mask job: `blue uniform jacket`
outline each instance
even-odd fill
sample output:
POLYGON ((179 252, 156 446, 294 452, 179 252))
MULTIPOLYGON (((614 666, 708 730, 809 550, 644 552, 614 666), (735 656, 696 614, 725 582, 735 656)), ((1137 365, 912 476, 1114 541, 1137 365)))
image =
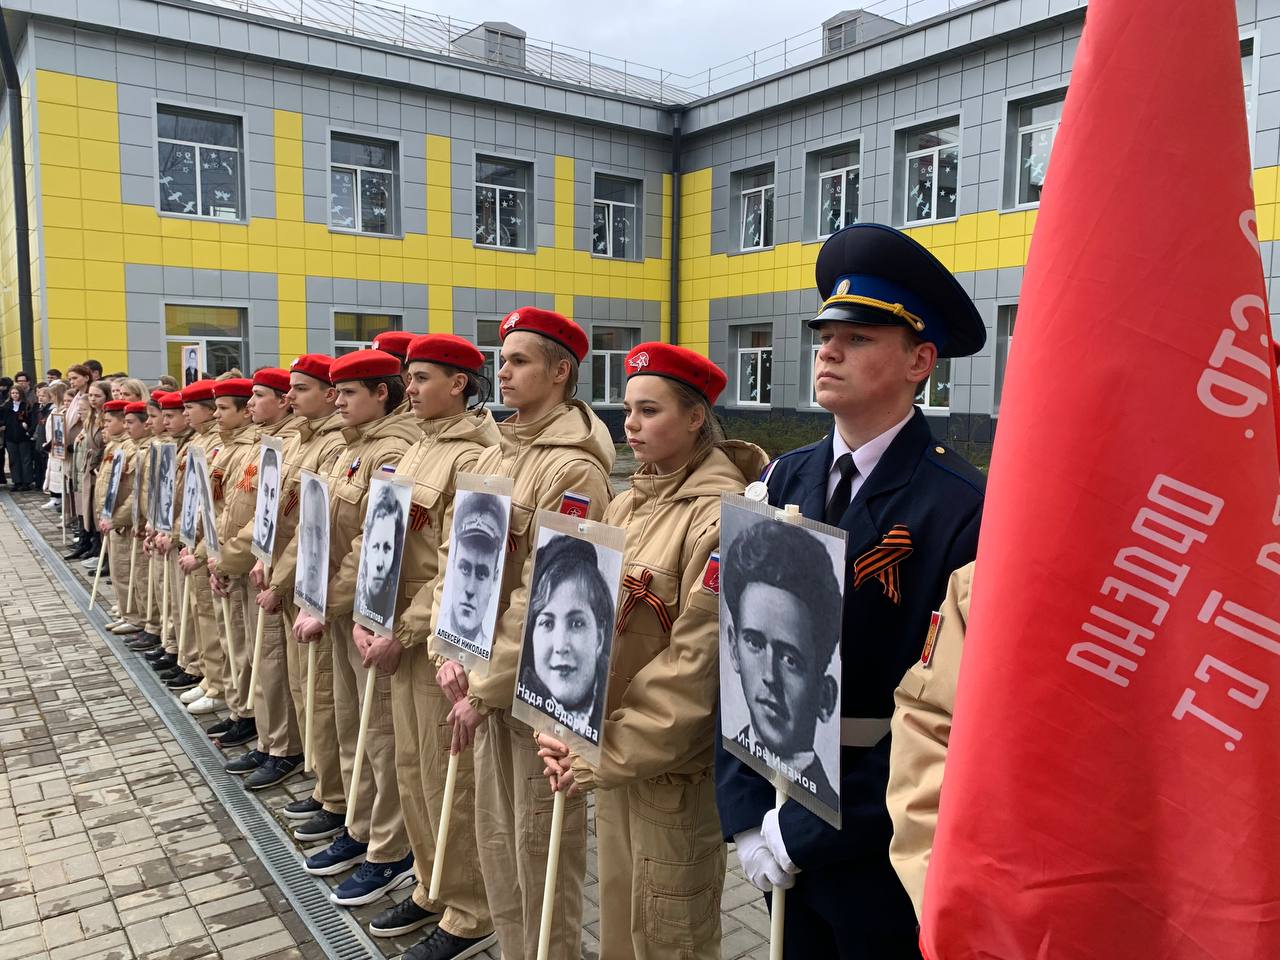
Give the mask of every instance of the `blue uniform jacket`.
MULTIPOLYGON (((950 573, 975 558, 986 478, 979 471, 933 438, 924 415, 917 409, 861 486, 838 526, 848 532, 842 641, 842 716, 860 718, 891 718, 894 708, 893 692, 908 669, 919 659, 932 611, 940 607, 950 573), (858 590, 853 589, 853 563, 899 523, 907 526, 914 550, 899 566, 901 603, 890 601, 878 580, 868 578, 858 590)), ((778 818, 788 855, 801 870, 794 893, 803 896, 810 883, 851 883, 857 887, 858 862, 887 867, 891 825, 886 806, 890 738, 886 735, 874 748, 842 747, 840 777, 843 830, 837 831, 794 801, 786 802, 778 818), (820 867, 840 867, 822 880, 820 867)), ((778 457, 765 472, 771 505, 798 504, 804 517, 821 520, 825 511, 827 480, 834 456, 830 433, 819 442, 778 457)), ((726 839, 758 826, 774 802, 774 787, 721 748, 718 736, 716 761, 718 809, 726 839)))

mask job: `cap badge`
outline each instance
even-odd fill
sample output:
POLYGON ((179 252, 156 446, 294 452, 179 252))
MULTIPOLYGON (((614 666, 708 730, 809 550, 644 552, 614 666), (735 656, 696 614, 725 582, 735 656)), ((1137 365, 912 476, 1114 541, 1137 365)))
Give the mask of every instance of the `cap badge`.
POLYGON ((835 293, 837 295, 844 295, 850 290, 850 282, 847 278, 841 280, 837 286, 835 293))
POLYGON ((503 324, 503 329, 508 331, 515 327, 520 320, 518 312, 510 314, 503 324))
POLYGON ((296 357, 290 364, 290 370, 294 367, 301 361, 301 357, 296 357))
POLYGON ((649 365, 650 359, 648 353, 642 351, 630 359, 629 364, 637 372, 645 367, 649 365))

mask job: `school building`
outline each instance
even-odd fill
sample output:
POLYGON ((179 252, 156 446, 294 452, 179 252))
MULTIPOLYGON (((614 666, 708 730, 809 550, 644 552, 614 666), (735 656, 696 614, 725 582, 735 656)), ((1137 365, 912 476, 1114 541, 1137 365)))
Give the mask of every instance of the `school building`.
MULTIPOLYGON (((1086 6, 1084 0, 887 0, 834 14, 819 30, 725 69, 687 77, 530 38, 518 23, 465 24, 418 11, 339 0, 310 5, 291 0, 6 0, 3 19, 21 91, 27 203, 18 211, 8 109, 0 129, 0 365, 11 374, 23 358, 18 232, 28 237, 32 287, 29 335, 39 371, 96 356, 109 371, 180 375, 180 346, 199 343, 210 371, 285 363, 304 350, 343 353, 386 329, 458 332, 496 358, 498 320, 525 303, 560 310, 589 330, 593 349, 578 391, 617 427, 625 351, 644 339, 670 340, 704 352, 729 372, 724 414, 818 422, 810 384, 815 342, 805 323, 818 308, 812 266, 823 237, 856 219, 903 226, 954 270, 986 318, 989 342, 980 356, 941 363, 920 400, 939 434, 975 451, 989 443, 999 410, 1002 374, 1013 339, 1022 274, 1086 6)), ((1242 77, 1249 109, 1264 264, 1270 277, 1280 139, 1280 0, 1238 0, 1242 77)), ((1177 198, 1144 195, 1142 170, 1133 170, 1132 212, 1177 198)), ((1070 389, 1070 370, 1044 388, 1070 389)), ((1152 131, 1152 162, 1159 162, 1159 131, 1152 131)))

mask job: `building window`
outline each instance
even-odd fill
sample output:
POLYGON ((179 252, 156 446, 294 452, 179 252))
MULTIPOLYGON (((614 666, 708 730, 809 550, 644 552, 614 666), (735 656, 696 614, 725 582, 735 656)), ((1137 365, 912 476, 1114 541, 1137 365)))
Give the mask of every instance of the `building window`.
POLYGON ((1012 166, 1007 167, 1005 191, 1005 206, 1022 206, 1038 204, 1041 199, 1052 148, 1061 118, 1064 92, 1057 92, 1050 98, 1039 98, 1010 103, 1009 128, 1010 132, 1009 155, 1014 161, 1012 166))
POLYGON ((492 63, 523 70, 525 66, 525 37, 489 27, 485 27, 485 59, 492 63))
POLYGON ((921 384, 917 391, 916 401, 926 408, 935 409, 949 409, 950 403, 951 379, 951 360, 947 358, 939 358, 936 362, 933 370, 928 379, 921 384))
POLYGON ((857 41, 857 33, 858 21, 856 17, 840 22, 828 23, 825 28, 825 54, 832 54, 855 45, 857 41))
POLYGON ((232 369, 247 370, 245 343, 246 312, 243 308, 212 306, 165 304, 166 358, 167 372, 181 380, 183 375, 182 347, 193 344, 201 346, 206 368, 201 374, 215 377, 232 369))
POLYGON ((375 337, 383 333, 402 329, 402 317, 398 315, 348 312, 334 312, 333 355, 336 357, 362 349, 367 349, 375 337))
POLYGON ((503 402, 497 378, 497 372, 501 365, 501 339, 499 333, 499 320, 477 320, 476 344, 484 358, 482 373, 491 385, 491 396, 500 406, 503 402))
POLYGON ((736 331, 737 338, 735 368, 737 379, 737 399, 739 404, 764 405, 771 403, 772 330, 770 325, 743 326, 736 331))
POLYGON ((395 143, 335 134, 331 140, 330 226, 336 230, 381 234, 397 233, 398 195, 398 152, 395 143))
POLYGON ((820 332, 816 330, 809 330, 809 342, 808 395, 808 405, 817 407, 815 378, 819 352, 821 348, 820 332))
POLYGON ((638 201, 641 184, 637 181, 596 174, 594 188, 592 253, 598 256, 626 259, 635 259, 638 255, 638 201))
POLYGON ((774 245, 774 195, 773 168, 771 167, 745 172, 740 175, 741 221, 741 250, 763 249, 774 245))
POLYGON ((241 121, 237 118, 160 106, 157 110, 159 204, 161 212, 195 217, 225 220, 244 219, 241 121))
POLYGON ((819 238, 828 236, 857 221, 859 205, 860 181, 860 150, 858 144, 820 155, 818 163, 819 218, 818 234, 819 238))
POLYGON ((997 312, 997 327, 993 403, 993 412, 999 413, 1005 376, 1017 312, 1017 304, 999 306, 997 312))
POLYGON ((941 124, 902 133, 904 161, 903 171, 905 204, 904 222, 909 225, 956 217, 959 156, 959 128, 958 119, 941 124))
POLYGON ((1253 149, 1253 138, 1255 119, 1254 87, 1255 75, 1254 38, 1249 37, 1240 40, 1241 61, 1243 77, 1244 93, 1251 157, 1253 149))
POLYGON ((637 343, 637 333, 633 328, 603 327, 592 327, 592 401, 596 403, 615 404, 622 403, 625 391, 624 361, 627 354, 637 343))
POLYGON ((529 248, 529 233, 528 220, 531 165, 524 162, 478 157, 476 161, 475 205, 476 245, 523 250, 529 248))

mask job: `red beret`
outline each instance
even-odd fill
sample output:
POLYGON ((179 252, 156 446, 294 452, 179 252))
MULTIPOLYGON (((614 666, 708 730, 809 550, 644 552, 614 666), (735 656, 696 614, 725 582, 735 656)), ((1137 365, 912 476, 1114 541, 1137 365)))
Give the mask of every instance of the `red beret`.
POLYGON ((130 402, 126 404, 125 411, 128 414, 135 414, 145 417, 147 404, 140 401, 138 402, 130 402))
POLYGON ((424 361, 447 365, 478 374, 484 366, 485 358, 478 348, 464 338, 450 334, 430 334, 414 337, 408 349, 407 362, 424 361))
POLYGON ((150 399, 158 403, 159 401, 168 391, 162 388, 158 388, 150 391, 150 399))
POLYGON ((162 395, 158 401, 159 405, 162 410, 183 410, 183 398, 181 392, 170 392, 162 395))
POLYGON ((323 354, 304 354, 292 361, 289 367, 290 372, 302 373, 326 384, 330 384, 330 367, 334 360, 331 356, 323 354))
POLYGON ((229 379, 214 381, 213 392, 215 398, 222 397, 236 397, 247 398, 252 396, 253 380, 245 378, 229 378, 229 379))
POLYGON ((180 390, 184 403, 193 403, 214 400, 213 388, 216 381, 209 379, 200 379, 180 390))
POLYGON ((108 400, 103 407, 104 412, 113 413, 119 413, 123 414, 129 404, 128 401, 120 400, 108 400))
POLYGON ((587 335, 575 322, 557 313, 533 307, 522 307, 509 314, 500 325, 500 337, 504 340, 511 333, 517 331, 528 331, 543 335, 565 347, 581 362, 586 358, 589 349, 587 335))
POLYGON ((654 375, 666 377, 687 385, 702 395, 710 405, 714 405, 716 400, 727 384, 727 377, 721 368, 705 357, 689 349, 660 342, 649 342, 638 345, 627 354, 624 366, 629 377, 641 375, 654 375))
POLYGON ((254 385, 267 387, 282 393, 287 393, 290 388, 289 373, 283 369, 266 367, 256 371, 252 379, 254 385))
POLYGON ((378 350, 394 355, 403 361, 407 354, 411 343, 417 337, 413 333, 398 331, 389 331, 378 335, 373 339, 372 344, 373 349, 378 350))
POLYGON ((346 354, 334 360, 330 367, 330 380, 335 384, 345 381, 383 378, 399 376, 401 372, 401 363, 398 357, 380 350, 366 349, 346 354))

